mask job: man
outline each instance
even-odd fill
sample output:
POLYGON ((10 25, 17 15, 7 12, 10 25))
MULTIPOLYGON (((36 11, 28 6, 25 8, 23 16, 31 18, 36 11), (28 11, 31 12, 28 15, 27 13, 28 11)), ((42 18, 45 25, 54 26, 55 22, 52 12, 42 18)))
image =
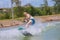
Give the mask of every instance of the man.
POLYGON ((26 22, 26 26, 24 26, 28 28, 29 26, 30 25, 31 25, 35 24, 35 20, 34 17, 31 16, 28 12, 24 12, 25 19, 23 20, 26 22))

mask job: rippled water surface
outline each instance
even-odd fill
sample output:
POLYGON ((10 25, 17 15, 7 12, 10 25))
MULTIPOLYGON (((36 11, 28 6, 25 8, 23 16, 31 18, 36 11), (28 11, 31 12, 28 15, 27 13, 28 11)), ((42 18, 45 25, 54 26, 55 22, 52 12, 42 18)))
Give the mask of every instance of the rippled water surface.
MULTIPOLYGON (((32 32, 36 34, 32 36, 26 36, 26 37, 23 35, 22 34, 18 29, 17 31, 18 27, 14 28, 1 29, 0 30, 0 40, 60 40, 60 22, 47 22, 45 23, 36 23, 33 27, 31 26, 33 29, 32 28, 33 31, 32 32), (37 30, 37 31, 36 32, 36 30, 37 30)), ((28 29, 28 31, 29 31, 29 30, 28 29)))

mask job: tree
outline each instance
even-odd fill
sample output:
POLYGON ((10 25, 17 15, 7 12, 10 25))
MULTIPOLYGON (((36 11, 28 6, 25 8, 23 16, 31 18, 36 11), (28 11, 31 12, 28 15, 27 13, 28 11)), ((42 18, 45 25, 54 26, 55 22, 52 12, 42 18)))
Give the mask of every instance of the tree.
POLYGON ((21 6, 21 1, 17 0, 12 0, 12 2, 16 4, 16 7, 21 6))
POLYGON ((14 7, 14 11, 15 15, 14 13, 15 17, 22 17, 23 15, 24 7, 19 7, 21 6, 17 7, 14 7))
POLYGON ((15 2, 16 3, 16 7, 22 6, 21 5, 21 1, 17 0, 11 0, 11 7, 12 15, 12 19, 14 19, 14 14, 13 3, 15 2), (19 6, 19 4, 20 4, 20 5, 19 6))
POLYGON ((55 1, 55 9, 56 11, 54 12, 59 13, 60 13, 60 0, 52 0, 55 1))
POLYGON ((37 15, 38 14, 36 9, 30 4, 29 4, 25 6, 25 11, 26 11, 32 15, 33 16, 37 15))

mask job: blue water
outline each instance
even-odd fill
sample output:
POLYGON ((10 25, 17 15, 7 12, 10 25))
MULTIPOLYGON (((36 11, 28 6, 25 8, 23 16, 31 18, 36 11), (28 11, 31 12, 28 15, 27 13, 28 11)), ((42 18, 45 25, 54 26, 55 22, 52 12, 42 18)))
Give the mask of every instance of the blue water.
POLYGON ((41 22, 36 23, 33 27, 32 25, 33 29, 35 25, 35 27, 37 30, 37 32, 34 28, 33 30, 35 34, 36 32, 38 35, 31 36, 29 37, 25 37, 24 34, 23 36, 19 30, 16 30, 20 27, 19 26, 15 28, 6 28, 1 30, 0 28, 0 40, 60 40, 60 22, 56 22, 55 21, 51 22, 39 23, 41 22), (41 31, 40 34, 38 29, 42 29, 40 31, 41 31))
MULTIPOLYGON (((51 29, 46 31, 42 33, 42 36, 43 40, 60 40, 60 24, 55 24, 57 25, 53 28, 51 28, 51 29)), ((52 27, 53 27, 53 26, 52 25, 52 27)))

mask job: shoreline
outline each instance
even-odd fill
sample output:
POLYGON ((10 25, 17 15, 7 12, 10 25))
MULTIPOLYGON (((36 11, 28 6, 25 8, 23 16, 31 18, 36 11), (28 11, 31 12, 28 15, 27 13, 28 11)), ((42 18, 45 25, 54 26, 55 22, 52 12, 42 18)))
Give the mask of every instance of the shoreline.
POLYGON ((38 19, 38 17, 40 21, 41 20, 43 22, 55 21, 60 21, 60 14, 58 15, 50 15, 44 16, 40 16, 34 17, 38 19))
MULTIPOLYGON (((23 19, 24 18, 17 18, 20 20, 15 19, 11 20, 13 19, 4 20, 0 20, 0 28, 13 27, 14 26, 23 25, 23 21, 22 23, 23 19)), ((50 15, 46 16, 35 16, 35 18, 42 21, 43 22, 56 21, 60 21, 60 15, 50 15)))
POLYGON ((0 22, 0 28, 3 28, 12 27, 24 24, 20 21, 16 20, 3 20, 1 21, 0 22))

